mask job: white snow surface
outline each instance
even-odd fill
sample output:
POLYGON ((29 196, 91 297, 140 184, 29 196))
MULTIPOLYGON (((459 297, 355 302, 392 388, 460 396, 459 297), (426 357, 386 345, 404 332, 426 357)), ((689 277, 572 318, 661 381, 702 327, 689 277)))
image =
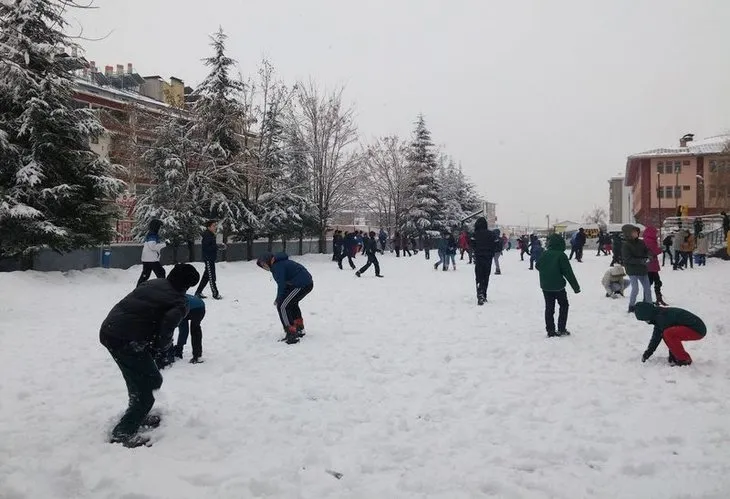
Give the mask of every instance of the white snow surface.
POLYGON ((706 339, 685 344, 695 362, 688 368, 669 368, 664 344, 645 365, 640 360, 652 330, 626 313, 627 301, 605 299, 600 281, 610 258, 587 254, 584 264, 573 264, 584 292, 571 296, 570 338, 547 339, 544 332, 543 301, 536 272, 530 272, 514 250, 502 257, 503 275, 491 277, 488 305, 476 307, 472 267, 457 260, 457 272, 436 272, 420 253, 411 259, 382 256, 383 279, 375 279, 372 269, 359 280, 349 270, 339 271, 327 255, 300 257, 315 277, 315 291, 301 303, 309 334, 298 346, 278 342, 281 328, 273 307, 274 281, 253 263, 220 263, 218 272, 223 301, 208 301, 203 330, 204 364, 190 365, 190 343, 184 360, 163 371, 164 381, 154 408, 164 416, 149 448, 128 449, 105 442, 128 400, 121 373, 98 340, 98 327, 111 307, 134 287, 140 268, 59 273, 0 273, 0 367, 0 495, 3 499, 70 498, 176 499, 199 498, 616 498, 730 498, 730 350, 726 328, 730 264, 710 258, 706 268, 662 273, 666 300, 701 315, 709 327, 706 339))

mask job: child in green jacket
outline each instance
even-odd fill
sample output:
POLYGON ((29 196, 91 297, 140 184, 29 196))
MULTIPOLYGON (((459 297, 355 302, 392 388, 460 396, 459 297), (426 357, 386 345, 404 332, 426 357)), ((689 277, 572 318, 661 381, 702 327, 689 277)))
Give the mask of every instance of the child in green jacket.
POLYGON ((646 362, 653 354, 663 338, 669 350, 668 362, 672 365, 681 366, 690 365, 692 361, 691 356, 683 349, 682 341, 696 341, 704 338, 707 331, 704 322, 697 316, 681 308, 659 307, 649 302, 640 302, 636 304, 635 315, 638 320, 654 325, 653 333, 649 344, 642 357, 642 362, 646 362))
POLYGON ((576 279, 565 251, 566 247, 564 239, 559 234, 553 234, 548 237, 547 248, 537 261, 536 268, 539 272, 540 282, 545 300, 545 318, 547 337, 553 337, 571 335, 566 329, 569 305, 566 290, 566 279, 576 294, 580 292, 580 287, 576 279), (556 300, 559 305, 558 327, 556 332, 554 317, 556 300))

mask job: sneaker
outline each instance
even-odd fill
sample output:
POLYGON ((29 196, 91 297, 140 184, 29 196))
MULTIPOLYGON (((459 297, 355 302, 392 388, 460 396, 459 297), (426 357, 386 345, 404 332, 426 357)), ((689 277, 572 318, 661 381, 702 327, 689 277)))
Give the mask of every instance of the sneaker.
POLYGON ((376 274, 376 277, 381 278, 385 277, 381 274, 376 274))
POLYGON ((628 309, 628 313, 630 314, 635 313, 635 306, 629 306, 628 309))
POLYGON ((282 339, 288 344, 295 344, 299 342, 300 341, 300 337, 298 333, 296 332, 287 332, 284 338, 282 339))
POLYGON ((207 296, 202 294, 203 293, 197 293, 194 295, 198 298, 203 299, 207 299, 207 296))
POLYGON ((438 264, 434 264, 434 270, 438 270, 438 264))
POLYGON ((495 275, 501 275, 501 271, 500 270, 496 270, 498 271, 495 271, 495 275))
POLYGON ((547 333, 547 337, 550 338, 554 337, 558 337, 561 335, 556 332, 552 331, 548 331, 547 333))
POLYGON ((556 333, 560 336, 570 336, 571 334, 570 332, 566 330, 561 330, 563 331, 558 331, 558 333, 556 333))
POLYGON ((224 298, 219 294, 215 294, 217 295, 213 295, 213 299, 216 300, 221 300, 224 298))
POLYGON ((478 301, 477 302, 478 306, 482 306, 484 305, 486 300, 484 298, 480 297, 478 297, 478 301))
POLYGON ((615 296, 615 292, 613 295, 609 293, 606 293, 605 297, 609 298, 613 296, 615 296))
POLYGON ((192 364, 197 364, 204 363, 204 360, 199 357, 193 357, 189 362, 192 364))

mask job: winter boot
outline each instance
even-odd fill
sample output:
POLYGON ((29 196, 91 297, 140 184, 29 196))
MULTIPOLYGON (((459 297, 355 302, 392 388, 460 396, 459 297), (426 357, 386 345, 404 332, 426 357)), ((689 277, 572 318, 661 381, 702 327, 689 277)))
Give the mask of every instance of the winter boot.
POLYGON ((300 337, 297 331, 296 326, 290 326, 285 329, 285 337, 280 340, 290 344, 295 344, 300 341, 300 337))
POLYGON ((486 297, 482 296, 478 296, 478 306, 482 306, 484 305, 486 301, 486 297))
POLYGON ((198 298, 203 299, 207 299, 207 296, 201 293, 197 293, 194 295, 198 298))
POLYGON ((361 273, 358 271, 354 274, 359 278, 361 277, 361 273))
POLYGON ((385 277, 381 274, 376 274, 376 277, 381 278, 385 277))
POLYGON ((664 302, 660 287, 655 287, 656 300, 655 304, 661 306, 666 306, 668 305, 664 302))
POLYGON ((178 345, 174 347, 174 356, 177 358, 182 359, 183 357, 183 347, 182 345, 178 345))
POLYGON ((501 270, 497 270, 496 272, 495 270, 495 275, 501 275, 501 270))
POLYGON ((628 312, 629 314, 633 314, 635 311, 635 306, 629 306, 628 308, 628 312))
POLYGON ((438 266, 439 264, 437 263, 435 264, 434 265, 434 270, 438 270, 438 266))
POLYGON ((144 429, 153 429, 159 427, 161 423, 161 416, 157 414, 149 414, 142 420, 141 427, 144 429))
POLYGON ((570 332, 566 330, 561 330, 563 331, 558 331, 558 333, 556 333, 560 336, 570 336, 571 334, 570 332))
POLYGON ((294 320, 294 325, 296 329, 296 333, 299 338, 304 337, 306 333, 305 333, 304 329, 305 329, 303 320, 304 319, 300 318, 294 320))
POLYGON ((213 295, 214 300, 222 300, 223 298, 220 294, 217 294, 213 295))
POLYGON ((146 436, 136 434, 128 437, 113 437, 110 439, 110 443, 121 443, 124 447, 129 448, 135 448, 143 446, 147 446, 151 438, 146 436))
POLYGON ((550 338, 555 337, 559 337, 560 335, 560 334, 554 331, 548 331, 547 333, 547 337, 550 338))
POLYGON ((189 362, 192 364, 199 364, 204 362, 204 360, 199 357, 193 357, 189 362))

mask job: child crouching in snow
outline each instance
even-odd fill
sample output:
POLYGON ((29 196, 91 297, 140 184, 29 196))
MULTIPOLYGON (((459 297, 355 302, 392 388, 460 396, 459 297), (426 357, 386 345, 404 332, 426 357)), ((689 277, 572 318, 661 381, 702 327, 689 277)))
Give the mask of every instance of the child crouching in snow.
POLYGON ((581 291, 565 252, 566 247, 564 238, 557 234, 553 234, 548 237, 547 248, 536 263, 536 267, 539 272, 540 283, 545 299, 545 318, 547 337, 553 337, 571 335, 566 329, 569 305, 565 288, 567 279, 576 294, 581 291), (554 317, 556 300, 559 305, 558 328, 556 332, 554 317))
POLYGON ((200 298, 194 295, 186 294, 188 312, 178 326, 178 336, 177 343, 174 349, 174 356, 179 359, 183 359, 183 349, 187 341, 188 335, 191 335, 192 351, 192 358, 189 362, 195 364, 202 363, 202 330, 201 323, 205 316, 206 310, 204 301, 200 298))
POLYGON ((691 365, 692 359, 683 347, 682 341, 695 341, 703 339, 706 334, 706 327, 703 321, 695 315, 683 309, 677 308, 663 308, 647 302, 636 303, 635 315, 638 320, 654 325, 653 333, 649 344, 642 357, 642 362, 646 362, 653 354, 663 339, 669 350, 668 362, 672 365, 679 366, 691 365))
POLYGON ((304 266, 289 259, 288 255, 284 252, 275 254, 268 253, 260 257, 257 261, 257 265, 265 270, 270 271, 278 287, 277 295, 274 303, 285 331, 284 341, 288 344, 294 344, 299 342, 300 338, 304 336, 304 324, 301 311, 298 303, 313 290, 313 280, 311 275, 304 266))
POLYGON ((628 288, 630 281, 626 276, 625 269, 620 265, 611 267, 605 272, 601 282, 606 292, 606 298, 617 298, 624 295, 624 291, 628 288))

